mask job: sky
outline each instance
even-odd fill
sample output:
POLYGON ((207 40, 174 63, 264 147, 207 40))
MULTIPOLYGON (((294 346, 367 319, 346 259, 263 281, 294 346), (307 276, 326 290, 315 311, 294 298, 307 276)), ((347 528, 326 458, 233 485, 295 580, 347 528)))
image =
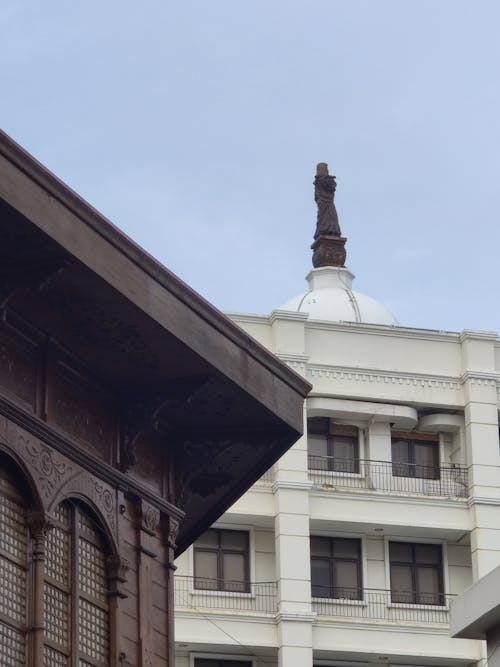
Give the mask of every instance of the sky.
POLYGON ((353 288, 383 302, 405 326, 454 331, 473 329, 500 331, 499 282, 500 216, 500 3, 496 0, 187 0, 104 1, 2 0, 0 7, 0 125, 8 134, 126 233, 221 310, 267 314, 306 289, 305 277, 311 267, 311 245, 316 221, 313 185, 316 163, 326 161, 337 178, 336 204, 343 234, 347 237, 347 265, 356 276, 353 288))

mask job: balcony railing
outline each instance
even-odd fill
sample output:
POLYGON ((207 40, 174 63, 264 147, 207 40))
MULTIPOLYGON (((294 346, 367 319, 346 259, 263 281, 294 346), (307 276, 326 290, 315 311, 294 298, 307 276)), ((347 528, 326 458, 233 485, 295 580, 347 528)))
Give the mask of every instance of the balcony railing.
POLYGON ((214 579, 176 575, 174 579, 175 599, 175 608, 200 611, 209 610, 224 610, 252 612, 267 614, 276 614, 277 600, 277 582, 230 582, 214 579))
POLYGON ((449 623, 448 609, 449 603, 453 596, 441 594, 430 594, 394 593, 389 590, 369 589, 339 588, 329 592, 334 598, 313 597, 313 609, 318 615, 345 619, 370 620, 384 621, 389 623, 420 624, 436 624, 445 625, 449 623))
POLYGON ((317 488, 329 489, 342 488, 381 491, 392 493, 414 494, 432 496, 441 496, 455 498, 466 498, 468 494, 468 472, 465 466, 458 464, 436 467, 405 463, 360 459, 340 459, 336 457, 308 455, 309 477, 317 488))

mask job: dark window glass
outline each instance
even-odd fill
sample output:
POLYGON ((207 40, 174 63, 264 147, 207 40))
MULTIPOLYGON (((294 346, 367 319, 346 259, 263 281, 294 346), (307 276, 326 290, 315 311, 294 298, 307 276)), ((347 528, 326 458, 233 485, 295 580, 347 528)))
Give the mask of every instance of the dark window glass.
POLYGON ((392 436, 392 470, 393 476, 418 478, 425 479, 439 479, 440 475, 439 460, 439 445, 437 440, 420 439, 413 437, 392 436))
POLYGON ((338 472, 359 473, 359 433, 356 427, 335 424, 328 419, 315 417, 308 420, 308 440, 309 468, 316 470, 329 470, 338 472))
POLYGON ((442 549, 440 545, 411 543, 391 542, 389 546, 391 589, 391 602, 414 604, 443 605, 444 601, 442 567, 442 549))
POLYGON ((234 660, 207 659, 204 658, 195 658, 194 663, 194 667, 252 667, 252 663, 250 661, 234 660))
POLYGON ((194 587, 199 589, 242 592, 249 592, 249 541, 247 532, 229 530, 209 529, 194 543, 194 587))
POLYGON ((356 600, 362 599, 361 554, 360 540, 340 538, 316 537, 311 537, 311 578, 312 596, 336 599, 344 598, 356 600))

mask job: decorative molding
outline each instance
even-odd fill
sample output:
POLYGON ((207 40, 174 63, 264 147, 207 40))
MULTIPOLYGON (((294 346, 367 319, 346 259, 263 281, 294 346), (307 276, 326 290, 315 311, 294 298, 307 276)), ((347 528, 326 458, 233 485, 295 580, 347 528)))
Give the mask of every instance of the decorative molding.
POLYGON ((276 309, 267 317, 268 322, 272 325, 276 321, 282 320, 286 320, 300 322, 304 322, 309 319, 309 314, 305 312, 292 311, 276 309))
POLYGON ((84 470, 82 470, 69 479, 65 484, 61 486, 57 495, 51 502, 49 511, 65 498, 73 496, 92 503, 106 524, 110 533, 116 541, 117 537, 116 496, 116 491, 101 480, 84 470))
MULTIPOLYGON (((52 447, 57 455, 65 456, 71 465, 80 466, 91 474, 98 476, 101 480, 136 496, 141 497, 154 503, 160 508, 162 512, 179 520, 184 517, 184 512, 178 507, 164 499, 160 498, 149 488, 130 476, 123 473, 112 466, 100 460, 89 452, 75 446, 75 443, 65 437, 51 426, 34 415, 28 414, 4 396, 0 396, 0 436, 2 432, 2 419, 6 419, 5 432, 12 428, 22 430, 28 436, 35 439, 37 444, 52 447)), ((4 440, 8 447, 12 447, 6 434, 4 440)))
POLYGON ((500 496, 499 498, 480 496, 474 495, 468 498, 468 505, 470 506, 477 505, 481 505, 500 506, 500 496))
POLYGON ((461 384, 463 384, 468 381, 470 381, 472 385, 487 386, 497 386, 500 382, 500 373, 493 372, 489 372, 473 371, 467 370, 460 376, 459 380, 461 384))
POLYGON ((15 449, 37 474, 37 481, 43 494, 48 501, 55 496, 62 485, 73 473, 74 469, 69 460, 55 452, 39 440, 20 428, 9 422, 7 429, 7 443, 15 449))
POLYGON ((180 526, 180 522, 170 516, 169 520, 168 539, 168 545, 170 548, 175 549, 177 545, 176 546, 176 541, 180 526))
POLYGON ((130 567, 129 561, 118 554, 109 556, 106 561, 107 565, 109 586, 110 586, 110 595, 122 598, 126 598, 127 594, 123 592, 121 585, 127 582, 127 574, 130 567))
POLYGON ((462 343, 466 340, 478 340, 498 342, 499 339, 498 332, 488 331, 473 330, 465 329, 459 335, 460 342, 462 343))
POLYGON ((141 521, 140 526, 142 530, 152 536, 156 536, 160 522, 161 515, 159 509, 151 504, 141 499, 140 504, 140 515, 141 521))
POLYGON ((275 494, 279 489, 298 490, 309 491, 313 489, 314 485, 312 481, 308 480, 283 480, 279 479, 274 481, 272 485, 272 490, 275 494))
POLYGON ((317 329, 319 330, 345 332, 360 334, 368 333, 383 336, 395 337, 399 339, 405 338, 415 340, 429 340, 436 342, 459 343, 459 333, 439 330, 410 328, 393 325, 372 324, 357 322, 331 322, 309 319, 306 324, 306 329, 317 329))
POLYGON ((318 614, 313 612, 309 613, 305 612, 278 612, 275 617, 276 622, 279 623, 284 621, 299 622, 306 622, 311 623, 316 621, 318 614))
POLYGON ((414 373, 408 374, 392 371, 384 371, 372 369, 364 369, 336 366, 337 367, 315 364, 313 365, 308 365, 306 376, 313 378, 324 378, 336 380, 361 382, 370 383, 377 383, 439 389, 446 389, 456 391, 461 391, 461 379, 456 377, 431 375, 414 373))

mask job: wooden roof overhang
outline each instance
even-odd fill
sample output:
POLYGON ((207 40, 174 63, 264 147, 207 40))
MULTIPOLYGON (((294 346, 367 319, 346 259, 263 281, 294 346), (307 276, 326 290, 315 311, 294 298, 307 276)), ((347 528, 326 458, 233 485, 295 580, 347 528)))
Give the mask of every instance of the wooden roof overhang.
MULTIPOLYGON (((168 501, 185 511, 177 541, 180 554, 294 443, 303 430, 303 400, 311 386, 138 246, 6 135, 0 132, 0 300, 77 355, 118 397, 122 413, 139 414, 143 429, 158 432, 163 446, 171 452, 171 467, 175 477, 168 501)), ((112 475, 127 478, 122 465, 122 473, 113 468, 112 475)), ((106 464, 99 463, 100 469, 106 472, 106 464)))

